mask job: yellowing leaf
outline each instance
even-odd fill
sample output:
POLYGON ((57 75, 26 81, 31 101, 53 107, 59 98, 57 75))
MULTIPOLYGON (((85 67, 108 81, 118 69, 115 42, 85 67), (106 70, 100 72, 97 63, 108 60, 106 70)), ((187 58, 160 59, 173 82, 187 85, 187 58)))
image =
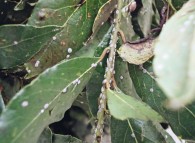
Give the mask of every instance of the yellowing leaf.
POLYGON ((138 65, 142 64, 152 57, 153 55, 153 48, 152 43, 153 45, 153 40, 148 40, 146 41, 141 43, 133 44, 126 43, 121 46, 118 51, 118 53, 122 59, 132 64, 134 64, 138 65))

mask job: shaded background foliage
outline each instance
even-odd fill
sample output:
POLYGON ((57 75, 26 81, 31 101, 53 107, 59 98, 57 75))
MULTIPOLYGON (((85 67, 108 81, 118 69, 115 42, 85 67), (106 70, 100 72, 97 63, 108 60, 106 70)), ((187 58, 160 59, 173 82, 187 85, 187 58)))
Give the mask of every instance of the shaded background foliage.
MULTIPOLYGON (((2 30, 2 37, 7 31, 3 31, 6 27, 15 29, 20 26, 8 24, 23 24, 32 26, 34 28, 41 27, 45 31, 49 31, 41 26, 54 26, 50 28, 55 31, 44 40, 39 50, 36 50, 34 54, 20 63, 14 66, 2 69, 0 73, 0 84, 2 97, 6 105, 19 90, 29 83, 45 70, 65 59, 70 59, 74 57, 99 57, 104 49, 109 45, 111 26, 113 18, 113 13, 108 20, 104 20, 105 24, 101 26, 94 38, 85 46, 85 43, 92 33, 92 26, 99 9, 107 0, 89 1, 85 2, 81 0, 67 1, 59 0, 60 5, 54 1, 50 1, 38 0, 30 0, 18 1, 6 0, 0 2, 0 23, 2 30), (38 67, 34 67, 37 61, 41 63, 38 67), (58 16, 64 13, 68 13, 64 17, 58 16), (71 47, 73 51, 69 53, 67 49, 71 47)), ((149 105, 163 117, 164 117, 177 135, 182 138, 191 140, 194 139, 195 128, 194 115, 195 108, 194 103, 177 112, 166 109, 162 103, 166 98, 164 94, 153 79, 152 61, 146 62, 140 70, 139 66, 127 64, 117 57, 115 78, 118 86, 125 94, 133 96, 139 100, 143 101, 149 105)), ((93 72, 88 66, 86 69, 90 69, 91 79, 87 78, 85 86, 81 87, 80 93, 75 101, 71 99, 72 107, 59 117, 60 121, 49 125, 49 128, 45 128, 40 137, 38 143, 46 142, 57 143, 69 141, 72 142, 82 142, 71 135, 85 141, 87 137, 91 137, 91 130, 94 128, 96 116, 98 109, 98 98, 101 91, 102 82, 104 78, 106 63, 105 59, 93 72), (61 136, 60 134, 71 136, 61 136)), ((156 126, 149 122, 132 119, 125 121, 120 121, 117 119, 108 117, 105 124, 110 126, 111 131, 104 130, 105 134, 110 134, 113 143, 124 142, 124 143, 137 142, 172 142, 171 137, 165 138, 166 134, 162 131, 157 131, 156 126)), ((129 15, 129 23, 124 22, 120 29, 125 28, 124 25, 131 27, 124 32, 131 41, 141 38, 147 37, 151 29, 158 27, 161 17, 160 13, 166 1, 158 0, 152 1, 140 0, 136 0, 137 6, 136 10, 129 15), (149 13, 143 14, 146 7, 150 7, 149 13)), ((187 0, 174 0, 170 1, 175 9, 178 11, 187 0)), ((169 13, 174 14, 173 8, 169 13)), ((123 43, 120 40, 118 47, 123 43)), ((4 44, 0 40, 0 46, 4 44)), ((3 64, 3 59, 0 60, 3 64)), ((82 62, 78 64, 82 65, 82 62)), ((14 35, 14 33, 9 33, 14 35)))

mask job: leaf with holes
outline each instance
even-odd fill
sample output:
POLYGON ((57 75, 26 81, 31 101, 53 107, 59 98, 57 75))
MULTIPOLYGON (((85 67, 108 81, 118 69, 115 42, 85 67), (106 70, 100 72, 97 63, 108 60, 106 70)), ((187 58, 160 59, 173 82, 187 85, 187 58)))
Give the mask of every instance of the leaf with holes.
POLYGON ((6 25, 4 26, 0 26, 0 69, 5 69, 13 67, 20 65, 24 63, 37 53, 37 52, 41 50, 48 40, 49 39, 50 39, 59 31, 60 27, 54 26, 49 26, 39 27, 23 25, 6 25))
POLYGON ((171 18, 166 24, 163 29, 155 46, 154 55, 155 53, 154 64, 154 71, 157 76, 157 81, 159 85, 169 99, 169 104, 168 102, 169 107, 176 109, 183 107, 184 105, 192 103, 195 99, 195 47, 194 49, 195 41, 195 30, 194 26, 195 16, 195 0, 191 0, 187 3, 174 15, 171 18))
POLYGON ((92 74, 94 69, 95 68, 90 65, 97 62, 98 58, 75 58, 68 61, 64 61, 50 68, 45 71, 27 86, 20 90, 16 95, 9 103, 6 109, 0 117, 0 137, 1 143, 8 143, 6 142, 15 143, 35 143, 41 133, 45 127, 51 123, 58 121, 63 117, 65 111, 70 108, 73 102, 86 85, 92 74))
POLYGON ((144 120, 149 120, 157 122, 165 122, 165 120, 155 111, 149 106, 143 102, 140 101, 130 96, 125 95, 120 89, 115 90, 115 91, 109 89, 107 90, 108 102, 108 107, 111 114, 113 116, 118 119, 123 120, 130 118, 144 120))
MULTIPOLYGON (((29 73, 27 78, 29 78, 37 75, 47 68, 50 67, 55 64, 64 59, 68 59, 73 57, 74 53, 81 49, 83 45, 84 42, 86 42, 92 31, 92 25, 99 8, 106 0, 100 0, 96 1, 87 1, 82 5, 80 7, 76 7, 75 10, 65 16, 61 23, 63 23, 63 29, 54 36, 56 37, 52 39, 48 39, 48 41, 47 46, 46 44, 43 50, 42 50, 27 63, 25 64, 26 66, 31 72, 29 73), (35 67, 35 65, 36 61, 40 61, 39 67, 35 67)), ((50 1, 48 4, 48 1, 42 0, 37 5, 39 10, 46 9, 46 10, 50 10, 54 7, 54 12, 60 10, 61 12, 59 13, 65 13, 66 11, 66 4, 72 2, 64 2, 64 0, 59 0, 57 4, 56 1, 50 1)), ((43 22, 42 25, 46 25, 50 24, 51 25, 56 24, 56 16, 52 16, 47 19, 44 20, 48 22, 43 22)), ((39 24, 35 23, 30 23, 37 26, 39 26, 39 24)), ((34 15, 36 15, 37 11, 33 11, 34 15)), ((58 18, 57 21, 59 20, 58 18)))

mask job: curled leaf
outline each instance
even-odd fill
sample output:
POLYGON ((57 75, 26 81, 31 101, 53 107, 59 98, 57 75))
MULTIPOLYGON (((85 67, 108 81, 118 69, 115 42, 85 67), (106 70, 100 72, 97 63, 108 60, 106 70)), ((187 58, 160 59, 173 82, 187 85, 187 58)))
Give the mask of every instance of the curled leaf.
POLYGON ((138 65, 142 64, 152 57, 153 55, 153 40, 147 40, 144 42, 134 44, 126 43, 121 46, 118 51, 118 53, 122 59, 132 64, 134 64, 138 65))

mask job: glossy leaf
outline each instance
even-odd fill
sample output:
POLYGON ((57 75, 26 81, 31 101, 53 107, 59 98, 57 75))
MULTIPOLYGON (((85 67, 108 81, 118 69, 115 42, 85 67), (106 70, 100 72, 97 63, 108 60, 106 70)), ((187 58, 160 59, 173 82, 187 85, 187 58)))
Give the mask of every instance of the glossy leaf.
POLYGON ((59 27, 53 26, 37 27, 33 26, 21 25, 6 25, 4 26, 0 26, 0 69, 5 69, 23 64, 24 63, 37 53, 37 52, 41 50, 48 40, 48 39, 52 39, 52 37, 56 34, 59 29, 59 27))
POLYGON ((195 0, 190 0, 186 5, 174 15, 170 19, 163 28, 163 29, 155 46, 154 72, 158 76, 157 81, 159 85, 165 93, 169 99, 169 107, 176 109, 182 107, 187 104, 192 103, 195 99, 195 57, 195 51, 194 47, 195 41, 194 22, 195 18, 195 0))
POLYGON ((192 126, 195 126, 195 104, 193 103, 192 105, 188 106, 181 110, 175 111, 168 110, 165 106, 164 102, 166 98, 166 97, 158 86, 156 82, 153 78, 155 78, 152 69, 152 64, 149 62, 147 62, 143 65, 145 69, 140 69, 140 67, 139 66, 131 65, 129 67, 130 74, 131 76, 137 92, 143 101, 149 105, 154 109, 162 116, 163 116, 170 125, 173 131, 177 136, 182 138, 185 139, 194 139, 195 128, 192 128, 192 126))
POLYGON ((39 76, 27 86, 19 91, 16 95, 8 105, 6 109, 0 117, 0 137, 1 143, 8 143, 6 142, 15 143, 35 143, 41 133, 45 127, 51 123, 58 121, 63 117, 65 111, 69 108, 78 95, 83 89, 86 84, 90 78, 94 69, 91 64, 96 62, 99 58, 76 58, 71 60, 62 62, 48 69, 39 76), (31 138, 29 141, 29 137, 31 138))
POLYGON ((149 106, 143 102, 140 101, 130 96, 128 96, 123 93, 118 88, 115 92, 109 89, 107 90, 108 102, 108 107, 111 114, 113 116, 118 119, 123 120, 130 118, 144 120, 149 120, 157 122, 161 122, 165 121, 160 115, 149 106))
MULTIPOLYGON (((42 50, 27 63, 26 62, 26 67, 31 71, 28 76, 27 78, 29 78, 37 75, 47 68, 50 67, 55 64, 64 59, 68 59, 73 57, 74 53, 83 47, 83 45, 87 40, 91 34, 93 22, 97 13, 99 8, 106 0, 100 0, 96 1, 86 1, 81 7, 77 7, 73 12, 66 16, 63 20, 63 29, 57 34, 56 34, 54 39, 48 39, 48 42, 44 49, 42 50), (40 61, 40 65, 37 67, 34 66, 36 62, 36 61, 40 61), (67 52, 69 48, 72 48, 71 52, 67 52)), ((65 10, 66 4, 63 0, 59 0, 59 2, 53 1, 48 2, 48 1, 43 0, 39 2, 39 9, 52 9, 54 4, 54 10, 58 10, 58 8, 62 8, 62 13, 66 13, 66 7, 65 10)), ((56 18, 51 16, 48 20, 49 25, 50 24, 55 24, 56 18)), ((46 22, 42 24, 46 24, 47 26, 47 22, 46 22)), ((32 11, 36 13, 38 12, 34 11, 32 11)), ((35 24, 36 26, 40 24, 35 24)))

